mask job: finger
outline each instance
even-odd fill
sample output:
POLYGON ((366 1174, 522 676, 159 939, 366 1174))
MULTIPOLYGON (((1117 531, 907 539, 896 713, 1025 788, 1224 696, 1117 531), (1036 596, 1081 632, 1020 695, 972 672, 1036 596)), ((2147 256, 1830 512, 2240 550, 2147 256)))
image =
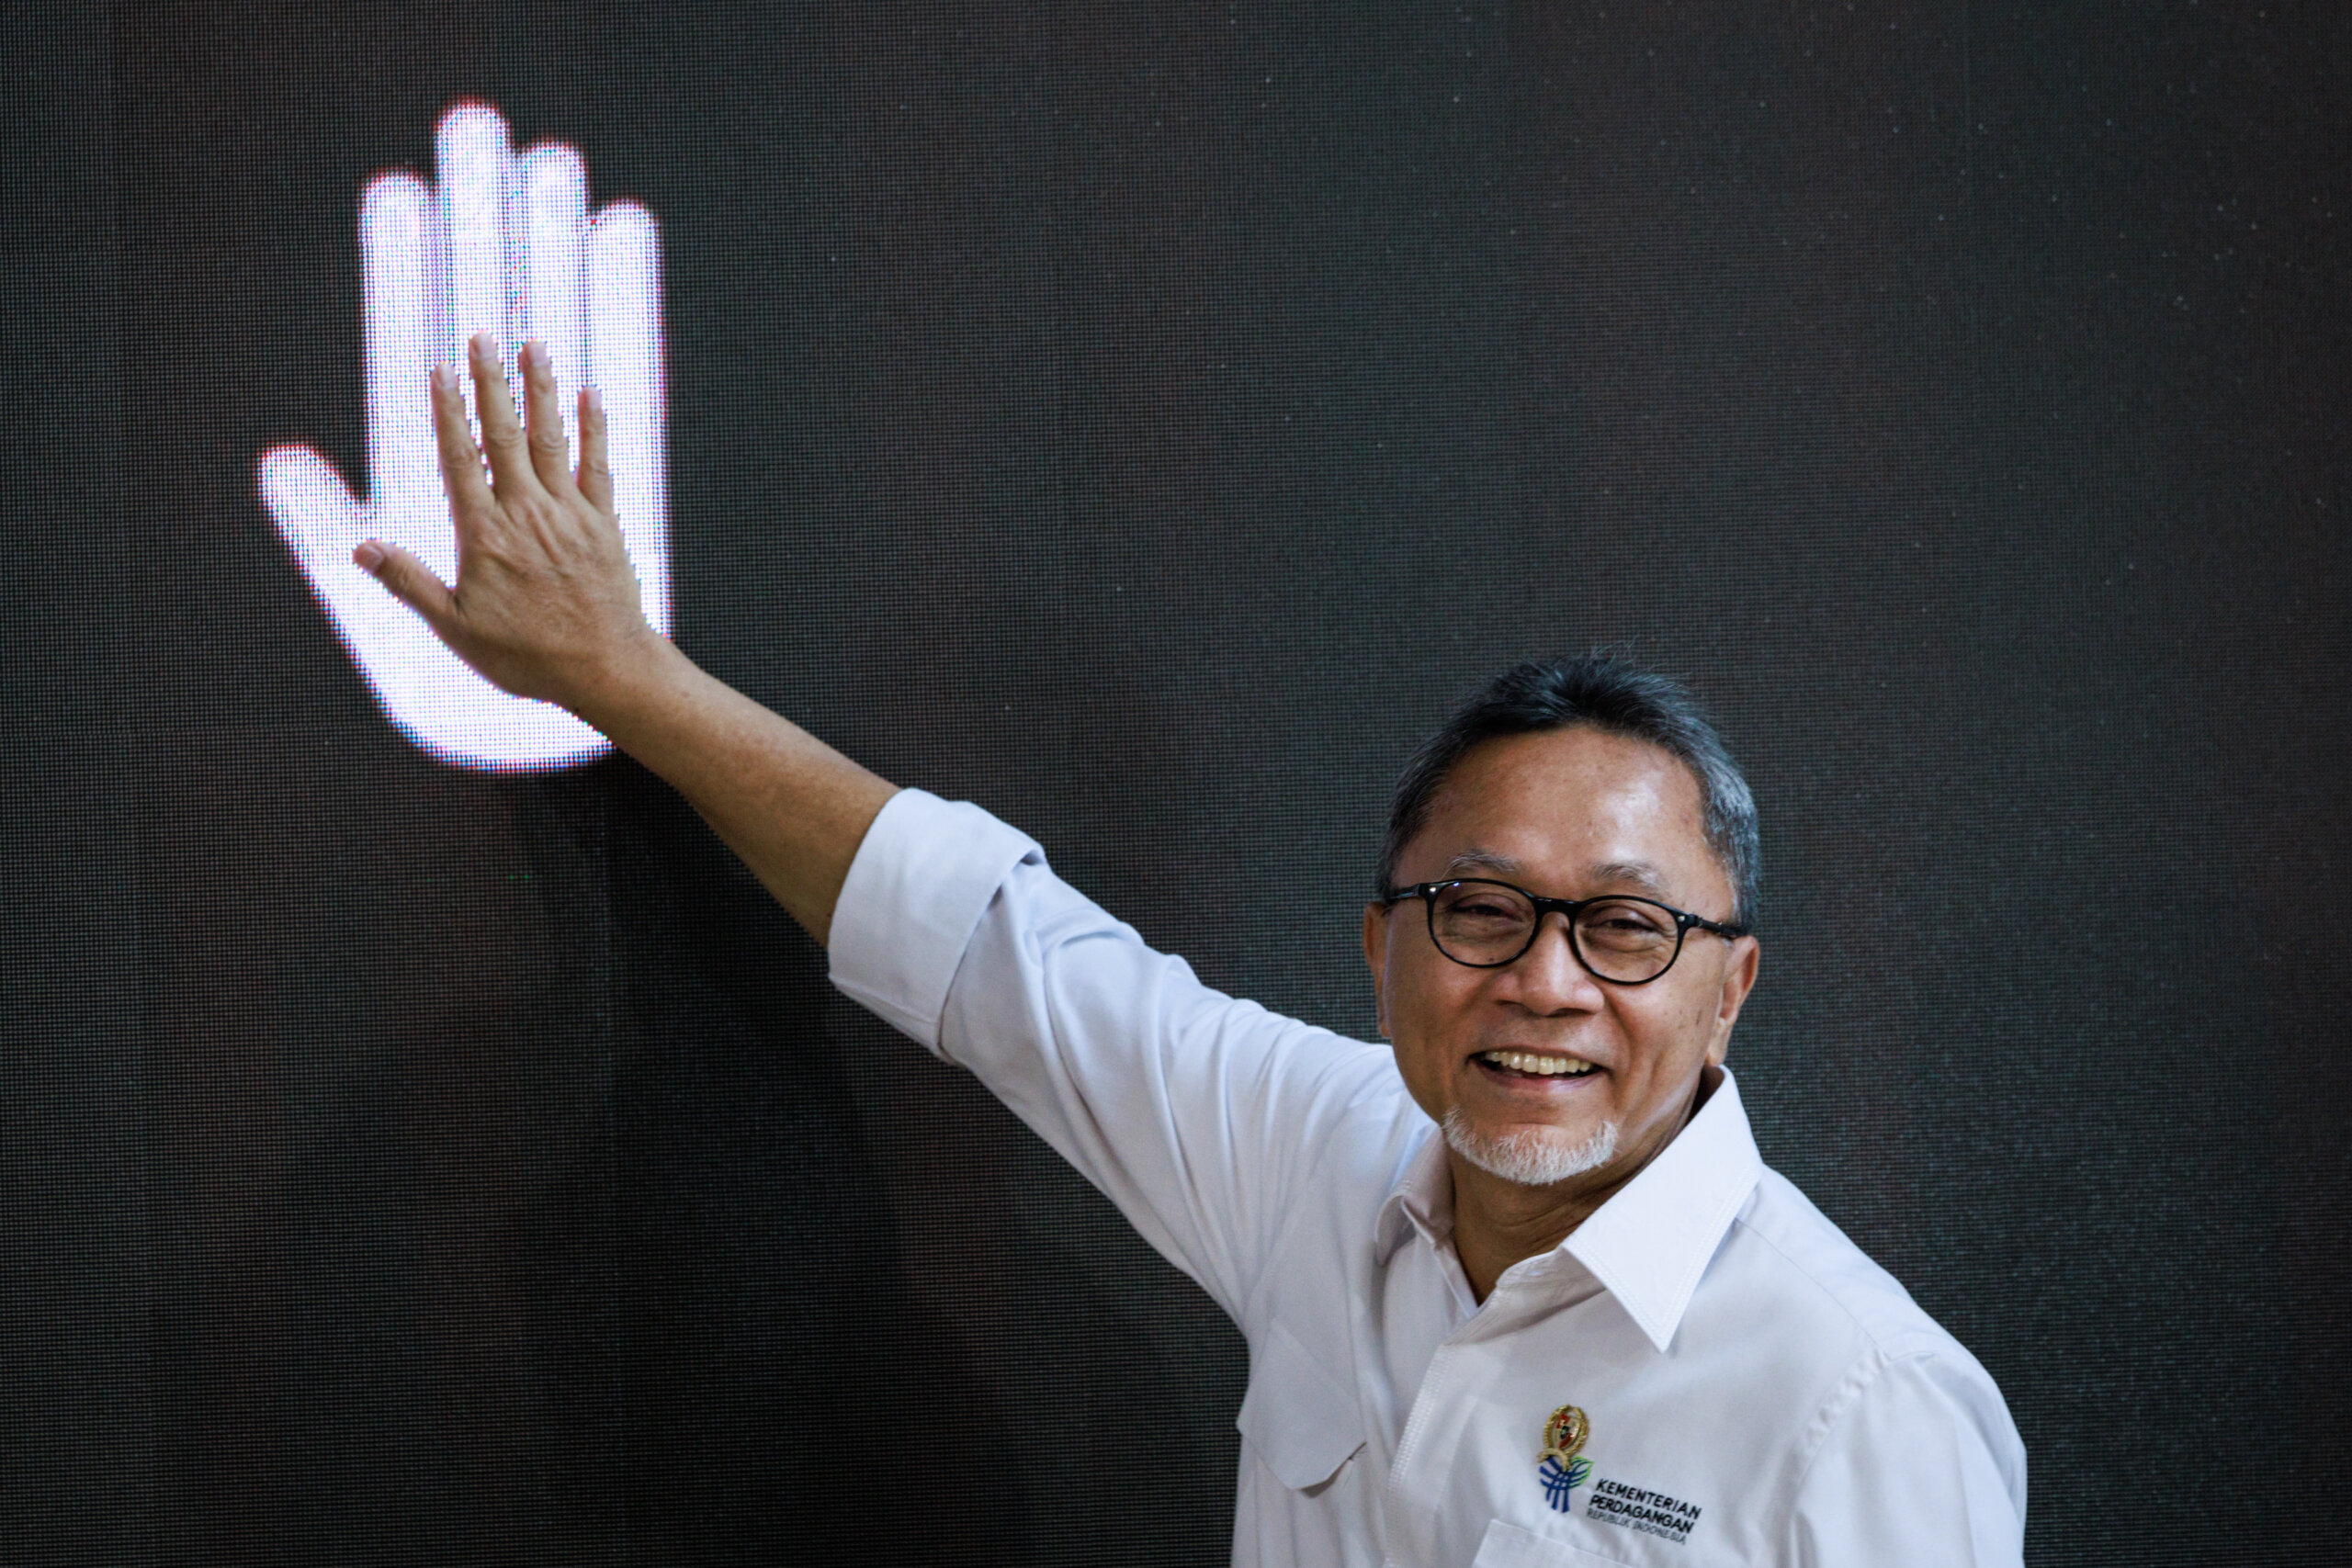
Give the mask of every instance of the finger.
POLYGON ((560 142, 544 141, 535 145, 518 160, 523 195, 519 232, 522 248, 522 304, 526 335, 545 347, 558 389, 557 408, 570 414, 586 367, 582 282, 583 243, 586 220, 586 174, 577 150, 560 142))
POLYGON ((482 448, 490 467, 493 488, 500 496, 523 499, 545 493, 532 468, 526 437, 510 394, 496 338, 485 333, 477 334, 469 344, 470 368, 482 435, 482 448))
POLYGON ((469 430, 462 391, 453 368, 436 365, 430 377, 430 392, 440 467, 462 556, 467 542, 496 507, 495 497, 485 476, 481 455, 469 430))
POLYGON ((373 495, 398 515, 430 515, 435 461, 428 373, 436 355, 430 337, 428 238, 433 220, 433 194, 416 176, 401 172, 381 175, 369 185, 362 198, 361 238, 365 255, 368 434, 373 495))
POLYGON ((269 449, 259 461, 258 473, 260 493, 281 535, 308 567, 316 560, 334 561, 349 547, 359 527, 361 505, 331 462, 308 446, 289 445, 269 449))
POLYGON ((520 358, 525 391, 528 446, 533 470, 549 495, 564 500, 576 492, 569 464, 569 453, 559 388, 544 344, 526 343, 520 358))
POLYGON ((576 487, 582 497, 600 513, 608 517, 614 516, 614 497, 609 457, 607 426, 602 399, 594 388, 582 389, 579 400, 580 458, 576 487))
POLYGON ((606 400, 616 514, 641 585, 646 617, 658 632, 668 633, 670 607, 662 386, 659 231, 650 212, 636 203, 620 200, 604 209, 591 224, 587 266, 592 382, 606 400))
POLYGON ((481 103, 461 103, 446 113, 436 131, 436 150, 448 295, 449 353, 461 355, 478 334, 503 335, 509 332, 505 186, 511 151, 507 124, 495 109, 481 103))
POLYGON ((456 621, 457 610, 453 592, 419 559, 403 549, 372 539, 363 542, 353 550, 353 562, 374 576, 391 594, 418 614, 445 643, 448 641, 456 621))

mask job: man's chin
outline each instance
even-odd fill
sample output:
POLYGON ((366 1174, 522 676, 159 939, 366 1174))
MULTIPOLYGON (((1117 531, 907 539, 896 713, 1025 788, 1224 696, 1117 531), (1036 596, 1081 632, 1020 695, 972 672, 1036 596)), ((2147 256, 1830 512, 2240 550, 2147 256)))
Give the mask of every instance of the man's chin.
POLYGON ((1473 1126, 1458 1107, 1450 1107, 1441 1123, 1449 1148, 1470 1165, 1502 1180, 1528 1187, 1553 1187, 1603 1167, 1615 1156, 1618 1138, 1618 1124, 1604 1121, 1582 1140, 1557 1129, 1535 1127, 1498 1134, 1485 1133, 1473 1126))

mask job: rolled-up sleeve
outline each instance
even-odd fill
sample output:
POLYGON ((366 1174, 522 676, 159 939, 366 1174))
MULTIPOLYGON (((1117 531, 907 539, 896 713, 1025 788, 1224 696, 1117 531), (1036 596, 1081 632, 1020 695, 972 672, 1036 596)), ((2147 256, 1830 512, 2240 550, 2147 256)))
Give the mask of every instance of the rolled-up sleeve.
POLYGON ((835 912, 829 954, 836 987, 939 1055, 969 1070, 1114 1201, 1148 1242, 1238 1317, 1274 1239, 1292 1184, 1351 1103, 1395 1091, 1388 1053, 1277 1015, 1201 985, 1182 960, 1158 952, 1053 874, 1035 842, 977 807, 908 790, 888 803, 859 849, 835 912))
POLYGON ((950 803, 910 788, 888 801, 860 845, 839 897, 829 938, 830 975, 836 988, 936 1054, 949 989, 975 929, 1013 865, 1043 854, 1035 841, 976 806, 950 803))

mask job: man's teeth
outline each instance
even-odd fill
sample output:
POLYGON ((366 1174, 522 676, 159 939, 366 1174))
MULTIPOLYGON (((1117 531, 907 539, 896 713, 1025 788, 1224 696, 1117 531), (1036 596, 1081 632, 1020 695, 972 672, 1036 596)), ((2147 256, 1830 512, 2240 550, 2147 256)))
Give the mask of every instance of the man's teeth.
POLYGON ((1481 1054, 1481 1059, 1500 1066, 1525 1073, 1543 1076, 1577 1076, 1591 1071, 1594 1064, 1568 1057, 1538 1055, 1515 1051, 1491 1051, 1481 1054))

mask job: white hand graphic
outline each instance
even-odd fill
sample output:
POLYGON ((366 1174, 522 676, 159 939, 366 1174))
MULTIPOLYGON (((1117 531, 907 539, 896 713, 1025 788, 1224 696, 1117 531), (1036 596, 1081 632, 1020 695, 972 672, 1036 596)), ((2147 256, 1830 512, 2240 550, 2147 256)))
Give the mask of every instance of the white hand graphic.
POLYGON ((583 365, 606 410, 614 501, 649 624, 663 636, 671 629, 657 225, 643 207, 619 201, 589 217, 584 166, 574 148, 541 141, 516 157, 503 117, 487 106, 462 103, 447 112, 437 130, 438 192, 405 170, 379 175, 361 197, 360 231, 365 261, 369 494, 356 499, 329 462, 309 446, 281 446, 264 454, 258 468, 262 496, 322 608, 391 722, 424 750, 449 763, 491 770, 552 770, 582 761, 610 749, 602 735, 559 707, 503 694, 453 655, 423 622, 351 561, 354 547, 370 537, 406 547, 447 581, 457 581, 456 540, 437 463, 427 378, 435 363, 465 364, 468 339, 487 330, 512 352, 528 337, 545 344, 561 390, 557 407, 574 409, 583 365))

